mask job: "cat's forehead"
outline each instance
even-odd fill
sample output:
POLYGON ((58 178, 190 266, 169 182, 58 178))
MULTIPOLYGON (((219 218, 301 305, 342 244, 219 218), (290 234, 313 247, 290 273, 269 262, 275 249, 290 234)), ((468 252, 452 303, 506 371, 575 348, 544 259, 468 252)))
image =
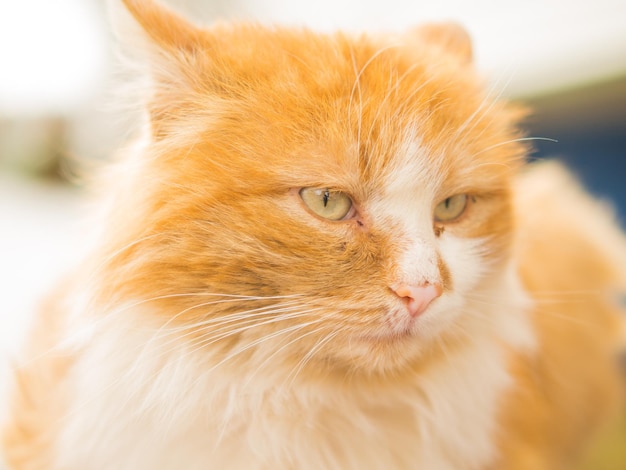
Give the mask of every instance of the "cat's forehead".
POLYGON ((154 100, 155 117, 164 120, 167 127, 155 122, 173 135, 174 145, 193 146, 185 155, 199 155, 197 162, 210 173, 232 166, 237 185, 260 188, 275 186, 326 186, 357 193, 393 192, 401 188, 419 187, 433 191, 444 182, 461 190, 477 181, 496 181, 525 151, 514 142, 517 134, 508 108, 485 94, 471 66, 441 54, 424 43, 408 44, 398 39, 313 34, 309 31, 247 27, 226 27, 193 54, 193 60, 184 61, 184 80, 179 84, 167 83, 163 95, 168 101, 154 100), (207 130, 198 137, 193 135, 199 127, 207 130))
MULTIPOLYGON (((289 51, 277 46, 275 52, 288 58, 278 61, 271 75, 272 80, 262 85, 259 91, 264 112, 275 112, 266 120, 273 123, 276 138, 299 139, 293 154, 285 154, 292 162, 300 163, 302 171, 312 178, 327 177, 331 185, 335 176, 345 180, 358 175, 359 183, 383 184, 391 191, 416 185, 430 185, 431 189, 445 180, 455 179, 453 185, 471 184, 471 179, 482 179, 481 167, 508 166, 520 155, 519 148, 507 148, 515 133, 508 111, 484 92, 475 72, 464 64, 436 56, 427 48, 407 51, 406 45, 397 41, 388 42, 364 38, 349 38, 339 35, 291 42, 289 51), (501 147, 498 152, 490 152, 492 148, 501 147)), ((252 115, 253 120, 260 114, 257 109, 252 115)))

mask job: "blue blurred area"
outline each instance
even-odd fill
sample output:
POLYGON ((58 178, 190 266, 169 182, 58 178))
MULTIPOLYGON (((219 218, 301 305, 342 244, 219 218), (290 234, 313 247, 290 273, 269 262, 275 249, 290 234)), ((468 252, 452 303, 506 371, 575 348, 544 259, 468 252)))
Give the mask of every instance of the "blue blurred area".
POLYGON ((569 166, 590 191, 602 198, 610 200, 614 204, 623 227, 626 227, 626 77, 621 77, 613 80, 535 99, 529 102, 535 113, 529 118, 527 127, 531 136, 545 137, 555 139, 559 142, 539 141, 534 142, 536 158, 558 158, 569 166))
POLYGON ((559 143, 540 142, 535 145, 537 149, 537 157, 546 157, 555 156, 566 163, 583 182, 590 191, 603 198, 611 200, 618 211, 622 226, 626 226, 626 133, 616 134, 612 133, 604 134, 596 133, 588 135, 581 135, 564 133, 555 137, 559 143))

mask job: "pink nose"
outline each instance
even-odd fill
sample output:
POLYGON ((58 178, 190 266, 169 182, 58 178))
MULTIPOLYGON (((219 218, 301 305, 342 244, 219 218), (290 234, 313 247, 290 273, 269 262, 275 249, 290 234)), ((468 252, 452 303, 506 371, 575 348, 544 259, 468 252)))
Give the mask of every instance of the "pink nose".
POLYGON ((409 313, 412 317, 416 317, 422 313, 434 299, 438 298, 442 294, 443 290, 439 284, 428 284, 417 286, 407 284, 403 284, 394 289, 394 292, 401 298, 406 300, 406 306, 409 313))

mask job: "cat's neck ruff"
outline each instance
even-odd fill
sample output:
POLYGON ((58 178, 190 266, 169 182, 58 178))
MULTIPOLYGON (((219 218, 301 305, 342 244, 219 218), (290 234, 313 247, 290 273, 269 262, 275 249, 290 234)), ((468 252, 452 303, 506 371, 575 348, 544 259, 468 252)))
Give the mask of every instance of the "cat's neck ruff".
MULTIPOLYGON (((64 419, 62 445, 73 451, 58 453, 76 460, 58 463, 73 468, 102 461, 102 468, 128 468, 135 463, 143 468, 170 468, 174 461, 178 467, 193 469, 212 461, 214 468, 273 468, 278 463, 291 462, 294 468, 387 468, 391 461, 399 468, 478 468, 495 455, 493 434, 500 396, 512 382, 506 366, 506 348, 532 350, 534 339, 526 313, 528 301, 511 268, 505 276, 494 278, 491 290, 501 302, 494 302, 484 327, 468 333, 478 335, 462 349, 451 351, 433 366, 420 369, 419 373, 390 375, 384 380, 329 375, 312 378, 297 377, 286 385, 278 367, 273 375, 211 366, 204 351, 192 350, 159 335, 136 319, 142 312, 129 310, 107 325, 107 317, 95 318, 99 327, 64 345, 80 353, 71 379, 86 401, 73 403, 64 419), (87 437, 81 429, 95 430, 87 437), (91 372, 98 369, 97 380, 91 372)), ((485 316, 485 305, 467 305, 467 309, 480 309, 485 316)))

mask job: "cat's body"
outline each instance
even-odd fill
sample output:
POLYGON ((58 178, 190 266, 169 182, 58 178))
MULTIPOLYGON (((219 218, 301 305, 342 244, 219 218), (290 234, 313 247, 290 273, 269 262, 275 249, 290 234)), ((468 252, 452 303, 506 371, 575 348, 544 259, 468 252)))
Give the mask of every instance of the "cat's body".
POLYGON ((103 237, 94 254, 42 311, 26 349, 27 360, 18 369, 10 419, 4 430, 4 449, 10 466, 21 469, 389 468, 450 469, 567 469, 594 429, 616 408, 620 391, 613 356, 619 346, 622 324, 614 294, 626 284, 626 243, 601 206, 591 201, 557 166, 545 165, 523 173, 524 149, 514 125, 517 112, 483 94, 470 68, 468 40, 454 27, 426 27, 402 38, 355 38, 244 26, 199 30, 147 1, 125 1, 152 44, 143 49, 151 61, 155 92, 148 100, 151 136, 119 165, 103 224, 103 237))

